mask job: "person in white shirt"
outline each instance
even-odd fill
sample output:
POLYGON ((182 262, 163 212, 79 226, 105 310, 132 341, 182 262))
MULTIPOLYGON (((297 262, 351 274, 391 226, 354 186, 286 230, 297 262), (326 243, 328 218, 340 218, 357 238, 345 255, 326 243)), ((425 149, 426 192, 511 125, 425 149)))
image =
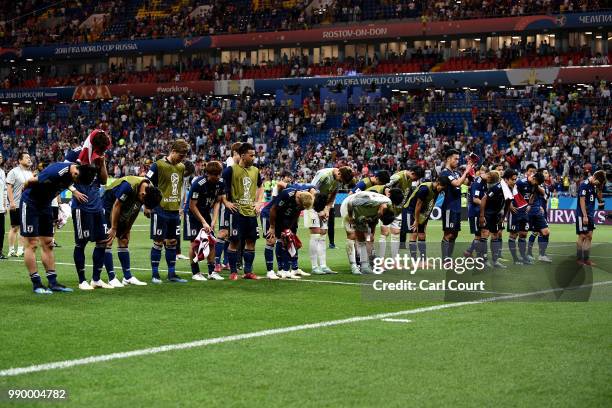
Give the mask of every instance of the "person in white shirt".
POLYGON ((23 152, 18 154, 18 166, 10 170, 6 178, 8 205, 9 203, 10 221, 11 227, 9 231, 8 242, 9 244, 8 257, 19 257, 23 256, 24 249, 23 238, 18 238, 20 226, 20 219, 19 208, 23 187, 26 181, 30 179, 33 175, 30 169, 32 162, 29 154, 23 152), (14 249, 16 243, 18 245, 17 250, 14 249))
MULTIPOLYGON (((0 259, 7 259, 2 252, 4 243, 5 219, 5 215, 8 208, 8 204, 6 194, 6 175, 4 170, 0 167, 0 259)), ((3 164, 3 158, 0 154, 0 166, 3 164)))

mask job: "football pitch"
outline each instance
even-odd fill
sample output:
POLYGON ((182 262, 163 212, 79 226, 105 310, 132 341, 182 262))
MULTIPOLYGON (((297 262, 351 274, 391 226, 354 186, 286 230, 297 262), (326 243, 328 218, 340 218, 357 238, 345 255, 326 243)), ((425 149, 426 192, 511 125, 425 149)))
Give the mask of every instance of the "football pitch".
MULTIPOLYGON (((340 274, 308 277, 299 281, 227 281, 150 284, 148 220, 141 216, 135 223, 130 246, 133 273, 149 286, 79 292, 72 259, 73 237, 71 221, 57 235, 56 263, 60 282, 75 289, 75 293, 34 296, 22 258, 0 261, 0 297, 2 316, 0 359, 0 406, 151 407, 198 406, 610 406, 612 396, 612 226, 599 226, 595 232, 592 259, 598 264, 563 290, 540 284, 550 280, 545 271, 575 263, 575 225, 552 225, 549 252, 554 265, 514 266, 507 260, 508 269, 483 271, 482 278, 495 281, 494 290, 470 295, 469 299, 398 297, 377 296, 369 289, 372 278, 349 275, 343 227, 336 222, 336 247, 327 251, 328 265, 340 274), (15 401, 8 398, 8 390, 46 390, 66 390, 66 400, 15 401)), ((441 231, 438 221, 428 227, 428 252, 439 254, 441 231)), ((310 272, 307 233, 301 228, 300 268, 310 272)), ((254 272, 265 275, 262 239, 258 240, 254 272)), ((177 261, 177 269, 187 278, 191 274, 188 261, 177 261)), ((87 252, 87 276, 91 279, 91 243, 87 252)), ((465 230, 459 239, 466 243, 471 239, 465 230)), ((121 278, 120 265, 115 254, 115 270, 121 278)), ((510 259, 504 234, 504 258, 510 259)), ((165 260, 159 265, 165 279, 165 260)))

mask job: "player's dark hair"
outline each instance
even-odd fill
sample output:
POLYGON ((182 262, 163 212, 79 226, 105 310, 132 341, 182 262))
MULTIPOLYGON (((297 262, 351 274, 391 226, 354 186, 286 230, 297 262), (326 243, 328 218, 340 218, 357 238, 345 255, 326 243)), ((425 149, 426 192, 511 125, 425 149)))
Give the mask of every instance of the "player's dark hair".
POLYGON ((156 187, 150 184, 145 191, 145 195, 143 204, 149 209, 153 209, 157 207, 160 203, 162 199, 162 195, 160 190, 156 187))
POLYGON ((518 175, 516 171, 513 169, 506 169, 503 174, 503 178, 506 179, 510 179, 513 177, 518 175))
POLYGON ((404 195, 402 190, 398 188, 392 188, 389 193, 390 193, 389 199, 390 198, 393 205, 397 206, 401 204, 404 198, 404 195))
POLYGON ((444 156, 445 160, 452 156, 456 154, 459 155, 460 153, 459 151, 453 148, 449 148, 444 151, 444 156))
POLYGON ((339 171, 341 179, 344 184, 346 184, 350 183, 353 178, 353 173, 351 168, 347 166, 339 167, 339 171))
POLYGON ((248 143, 242 143, 238 149, 237 151, 239 155, 245 154, 248 153, 249 150, 255 150, 255 148, 252 144, 248 143))
POLYGON ((533 176, 533 178, 539 186, 540 185, 545 182, 545 178, 543 174, 544 173, 538 172, 533 176))
POLYGON ((425 172, 423 168, 419 166, 412 166, 408 169, 413 172, 417 178, 418 179, 420 179, 424 177, 425 172))
POLYGON ((388 225, 392 223, 395 219, 396 218, 395 214, 391 208, 386 208, 383 212, 383 213, 381 217, 381 221, 383 225, 388 225))
POLYGON ((205 170, 206 174, 216 176, 220 175, 223 169, 223 167, 221 163, 217 161, 211 161, 206 164, 205 170))
POLYGON ((106 132, 100 129, 96 129, 91 133, 95 132, 92 137, 91 139, 91 143, 94 148, 105 149, 109 146, 110 142, 110 139, 106 132))
POLYGON ((449 180, 448 176, 440 176, 437 180, 440 185, 441 185, 445 188, 451 185, 450 178, 449 180))
POLYGON ((383 185, 389 183, 390 179, 390 176, 388 171, 384 170, 379 170, 375 175, 381 185, 382 183, 383 185))
POLYGON ((185 169, 184 174, 185 177, 188 177, 194 174, 195 172, 195 166, 193 162, 189 161, 185 161, 184 164, 185 169))
POLYGON ((78 179, 80 184, 87 185, 91 184, 95 178, 98 172, 98 170, 95 166, 91 165, 78 165, 79 174, 78 179))
POLYGON ((24 155, 29 155, 29 153, 27 152, 20 152, 18 155, 17 160, 20 161, 23 159, 24 155))
POLYGON ((325 207, 327 203, 328 199, 328 195, 321 193, 317 193, 315 196, 313 204, 313 208, 317 213, 322 211, 325 207))
POLYGON ((531 163, 530 163, 526 166, 525 170, 528 171, 531 169, 536 169, 537 171, 537 168, 535 164, 531 163))

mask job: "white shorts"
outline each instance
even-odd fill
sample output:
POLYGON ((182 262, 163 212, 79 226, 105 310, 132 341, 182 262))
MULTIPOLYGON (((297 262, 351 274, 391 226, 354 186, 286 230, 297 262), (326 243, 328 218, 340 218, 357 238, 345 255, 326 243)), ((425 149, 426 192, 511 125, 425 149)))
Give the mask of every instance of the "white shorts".
POLYGON ((381 227, 385 227, 393 229, 400 230, 401 228, 401 224, 402 218, 401 214, 397 216, 396 216, 392 223, 388 225, 383 225, 381 220, 378 221, 378 225, 381 227))
POLYGON ((310 210, 304 211, 304 224, 305 228, 318 228, 328 230, 328 225, 327 220, 323 221, 319 217, 318 213, 312 209, 310 210))
POLYGON ((354 225, 349 221, 348 210, 348 200, 344 200, 341 205, 340 208, 340 214, 342 218, 344 227, 347 233, 351 233, 355 232, 354 225))

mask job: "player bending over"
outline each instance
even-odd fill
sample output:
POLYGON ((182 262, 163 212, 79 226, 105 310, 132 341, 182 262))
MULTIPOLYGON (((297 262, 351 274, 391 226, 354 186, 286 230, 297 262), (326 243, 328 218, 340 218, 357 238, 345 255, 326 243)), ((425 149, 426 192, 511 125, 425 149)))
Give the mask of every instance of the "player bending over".
POLYGON ((426 230, 429 217, 434 207, 438 196, 446 187, 449 181, 445 176, 430 182, 423 182, 414 190, 409 199, 407 204, 408 212, 407 219, 410 236, 409 249, 411 258, 418 259, 417 248, 422 260, 425 261, 427 257, 426 248, 426 230))
POLYGON ((72 292, 72 289, 66 287, 58 282, 55 267, 55 260, 53 248, 54 224, 55 220, 52 213, 51 202, 57 195, 74 183, 89 185, 93 180, 97 172, 95 167, 88 165, 79 165, 64 162, 51 164, 36 176, 31 178, 25 183, 20 205, 21 225, 21 233, 26 242, 24 254, 24 259, 33 287, 34 293, 41 294, 50 294, 54 292, 72 292), (39 245, 41 246, 41 260, 46 272, 49 288, 45 287, 37 270, 36 251, 39 245))
MULTIPOLYGON (((184 239, 193 242, 196 238, 202 228, 208 233, 214 234, 214 228, 217 222, 219 210, 222 201, 227 209, 235 210, 235 206, 226 199, 224 180, 220 178, 223 168, 221 163, 217 161, 211 161, 206 164, 204 176, 196 177, 193 181, 186 200, 189 204, 188 210, 185 214, 184 219, 184 239)), ((223 280, 223 278, 219 273, 215 271, 215 251, 216 247, 212 247, 207 258, 208 264, 208 278, 214 280, 223 280)), ((195 255, 194 248, 190 245, 189 257, 191 261, 192 279, 198 281, 207 281, 206 277, 201 274, 198 263, 193 261, 195 255)))
POLYGON ((337 192, 342 184, 348 184, 353 180, 352 169, 347 166, 339 168, 328 168, 319 170, 316 174, 311 183, 321 194, 327 196, 327 202, 325 208, 319 212, 312 210, 307 211, 304 218, 305 226, 310 230, 310 245, 309 250, 312 267, 312 273, 318 275, 335 273, 326 264, 326 243, 325 236, 327 233, 330 210, 335 203, 335 199, 337 192))
POLYGON ((270 268, 268 264, 268 278, 273 279, 284 278, 299 279, 301 277, 290 262, 291 255, 286 241, 287 237, 282 237, 289 229, 293 235, 297 234, 297 226, 300 212, 304 210, 309 210, 313 207, 314 197, 309 188, 301 190, 293 188, 284 188, 272 202, 269 214, 269 226, 266 232, 267 243, 276 239, 276 253, 279 272, 279 276, 272 275, 275 273, 270 274, 270 268))
POLYGON ((134 176, 127 176, 115 180, 112 184, 106 187, 102 199, 106 221, 110 228, 107 235, 106 242, 107 250, 112 250, 113 241, 117 237, 118 243, 117 253, 122 268, 123 278, 121 283, 125 285, 144 286, 147 284, 139 280, 131 274, 131 265, 129 248, 130 232, 134 222, 138 216, 144 203, 145 209, 145 215, 158 206, 163 198, 159 189, 153 186, 151 181, 147 178, 134 176))
MULTIPOLYGON (((390 198, 383 194, 371 191, 365 191, 356 193, 348 196, 342 203, 340 211, 347 237, 351 237, 355 242, 357 251, 359 254, 361 267, 359 269, 351 267, 351 273, 356 275, 372 273, 370 262, 370 256, 366 242, 367 239, 374 230, 379 218, 384 225, 388 225, 395 219, 396 215, 392 208, 392 202, 390 198)), ((352 266, 356 264, 355 254, 349 254, 349 261, 352 266)))
POLYGON ((414 166, 409 169, 396 172, 390 179, 390 181, 386 186, 390 188, 398 188, 402 190, 404 197, 402 204, 400 206, 401 210, 399 214, 396 214, 396 219, 388 226, 381 226, 381 235, 379 238, 379 252, 377 256, 384 257, 386 252, 387 237, 391 234, 391 257, 394 258, 398 255, 401 243, 405 239, 405 235, 408 230, 407 216, 408 212, 407 206, 408 200, 419 181, 424 175, 424 171, 422 167, 414 166))

